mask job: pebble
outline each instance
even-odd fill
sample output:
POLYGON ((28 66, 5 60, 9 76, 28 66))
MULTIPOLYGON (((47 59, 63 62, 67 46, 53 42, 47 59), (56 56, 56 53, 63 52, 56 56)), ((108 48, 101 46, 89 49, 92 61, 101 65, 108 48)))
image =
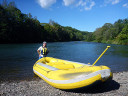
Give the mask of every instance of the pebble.
POLYGON ((25 81, 19 81, 5 82, 1 82, 0 85, 0 96, 128 96, 128 72, 120 72, 118 73, 113 73, 113 80, 112 80, 101 85, 98 85, 92 88, 91 87, 88 89, 84 89, 72 91, 66 91, 58 89, 55 88, 51 86, 41 79, 37 80, 25 81))

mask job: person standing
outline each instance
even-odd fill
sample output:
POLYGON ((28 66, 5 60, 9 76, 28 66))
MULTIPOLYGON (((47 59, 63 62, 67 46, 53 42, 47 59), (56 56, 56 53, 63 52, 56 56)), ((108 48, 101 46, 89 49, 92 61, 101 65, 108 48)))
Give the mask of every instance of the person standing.
POLYGON ((47 43, 48 42, 44 41, 42 46, 39 47, 37 51, 39 55, 39 59, 44 58, 42 57, 46 57, 49 52, 49 50, 47 48, 47 43))

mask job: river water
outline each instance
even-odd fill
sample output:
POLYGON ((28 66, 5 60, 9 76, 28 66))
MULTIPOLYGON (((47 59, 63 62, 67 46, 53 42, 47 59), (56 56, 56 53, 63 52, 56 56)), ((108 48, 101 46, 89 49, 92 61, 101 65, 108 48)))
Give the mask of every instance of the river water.
MULTIPOLYGON (((84 63, 88 63, 93 64, 94 60, 95 61, 108 45, 111 46, 107 51, 96 64, 97 65, 105 65, 111 68, 112 72, 117 72, 128 71, 128 46, 124 45, 102 44, 104 43, 83 42, 81 41, 75 41, 73 42, 60 42, 48 43, 47 46, 50 52, 49 52, 48 56, 51 57, 67 60, 79 62, 84 63)), ((0 44, 0 81, 17 80, 22 80, 31 79, 35 78, 35 76, 32 69, 34 64, 38 59, 38 56, 37 51, 38 47, 42 45, 42 43, 37 43, 33 44, 0 44)))

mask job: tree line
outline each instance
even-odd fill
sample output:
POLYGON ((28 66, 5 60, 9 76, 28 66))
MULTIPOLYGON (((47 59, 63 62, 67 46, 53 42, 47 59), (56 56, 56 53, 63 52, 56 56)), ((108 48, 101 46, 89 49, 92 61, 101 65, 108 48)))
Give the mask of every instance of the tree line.
POLYGON ((16 7, 15 2, 11 2, 8 4, 6 0, 3 0, 3 2, 4 3, 0 4, 0 43, 30 43, 41 42, 45 40, 48 41, 53 41, 51 42, 58 41, 70 41, 83 40, 83 34, 78 30, 74 28, 68 27, 66 27, 62 26, 55 22, 51 20, 50 19, 49 23, 40 23, 37 19, 36 17, 31 17, 33 16, 29 13, 30 14, 24 14, 17 8, 16 7))
POLYGON ((46 41, 54 42, 57 41, 82 41, 80 40, 95 42, 108 43, 117 44, 128 45, 128 18, 124 19, 120 19, 113 24, 109 23, 105 23, 102 27, 98 28, 93 32, 81 31, 74 28, 68 26, 64 27, 57 23, 52 20, 49 21, 49 23, 40 23, 37 19, 36 17, 32 17, 31 13, 27 14, 22 13, 17 7, 16 8, 15 2, 6 3, 8 2, 5 0, 2 1, 4 2, 0 4, 0 43, 34 43, 46 41))
POLYGON ((108 43, 115 44, 128 45, 128 18, 125 19, 121 19, 117 20, 114 24, 109 23, 105 23, 101 28, 97 28, 91 35, 90 33, 91 37, 90 35, 90 40, 87 41, 91 41, 103 43, 108 43))

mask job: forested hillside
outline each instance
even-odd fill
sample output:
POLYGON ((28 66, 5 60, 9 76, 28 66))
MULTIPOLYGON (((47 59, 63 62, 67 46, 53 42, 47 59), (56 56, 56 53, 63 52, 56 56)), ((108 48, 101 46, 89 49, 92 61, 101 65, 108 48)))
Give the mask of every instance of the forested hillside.
POLYGON ((70 27, 67 26, 67 27, 62 26, 55 22, 51 20, 50 19, 49 23, 41 23, 41 24, 43 28, 43 32, 42 36, 44 37, 41 37, 45 40, 50 41, 73 41, 80 40, 84 40, 84 33, 83 33, 80 31, 74 28, 70 27))
POLYGON ((29 12, 29 14, 25 14, 21 13, 21 11, 14 6, 16 6, 14 2, 10 2, 8 5, 7 2, 2 2, 4 3, 0 5, 0 43, 16 43, 33 42, 37 42, 41 40, 41 37, 38 37, 41 35, 42 29, 42 28, 39 21, 35 18, 37 17, 32 18, 32 16, 29 12))
POLYGON ((0 43, 26 43, 43 42, 44 40, 49 41, 53 41, 51 42, 58 41, 68 41, 83 40, 83 35, 79 30, 69 27, 64 27, 51 20, 50 19, 49 23, 41 23, 35 18, 37 17, 32 17, 32 15, 30 13, 28 14, 21 13, 21 12, 16 6, 14 2, 10 2, 9 4, 5 1, 1 4, 0 5, 0 43))
POLYGON ((62 26, 59 24, 51 20, 50 19, 49 23, 40 23, 37 19, 37 18, 32 16, 31 13, 27 14, 22 13, 16 6, 14 2, 7 3, 6 0, 4 0, 2 4, 0 4, 0 43, 33 43, 47 41, 53 42, 58 41, 82 41, 80 40, 95 42, 108 43, 117 44, 128 45, 128 18, 126 19, 120 19, 113 24, 109 23, 104 24, 101 28, 97 28, 94 32, 81 31, 74 28, 68 26, 66 27, 62 26))
POLYGON ((115 24, 108 23, 104 24, 101 28, 97 28, 96 31, 95 30, 92 36, 93 40, 92 38, 92 41, 105 43, 120 44, 124 45, 128 45, 128 19, 122 19, 124 20, 120 19, 119 20, 114 23, 115 24))

